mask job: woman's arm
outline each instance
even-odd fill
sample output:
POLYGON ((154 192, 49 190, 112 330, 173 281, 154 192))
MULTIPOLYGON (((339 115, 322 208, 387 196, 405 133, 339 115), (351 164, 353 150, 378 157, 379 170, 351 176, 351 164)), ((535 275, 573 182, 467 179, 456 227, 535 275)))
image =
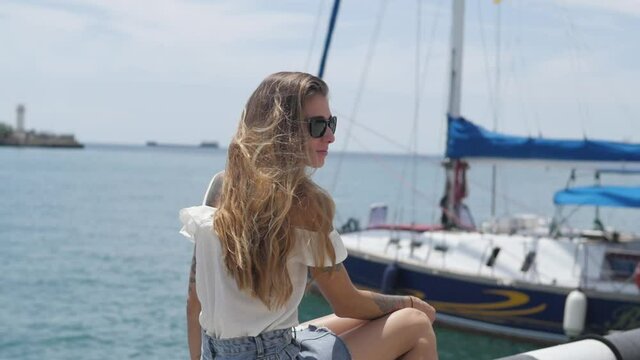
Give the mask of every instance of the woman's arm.
POLYGON ((359 319, 375 319, 403 308, 413 307, 420 310, 426 314, 432 322, 435 320, 435 309, 427 303, 413 296, 405 296, 385 295, 365 290, 360 290, 355 287, 351 281, 346 270, 342 264, 338 264, 334 267, 324 268, 311 268, 311 272, 320 290, 331 306, 337 316, 359 319))
POLYGON ((199 315, 201 311, 201 304, 197 296, 196 287, 196 267, 195 244, 189 279, 187 302, 186 310, 187 314, 187 330, 189 350, 191 360, 199 360, 201 356, 201 328, 199 322, 199 315))

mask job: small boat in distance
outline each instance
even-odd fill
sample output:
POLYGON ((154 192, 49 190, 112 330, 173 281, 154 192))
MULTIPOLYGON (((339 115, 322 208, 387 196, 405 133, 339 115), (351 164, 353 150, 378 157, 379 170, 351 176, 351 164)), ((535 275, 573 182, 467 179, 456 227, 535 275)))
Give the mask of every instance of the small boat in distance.
POLYGON ((146 141, 145 145, 148 147, 161 147, 184 148, 208 148, 219 149, 219 144, 215 141, 204 141, 197 145, 190 144, 168 143, 161 143, 156 141, 150 140, 151 141, 146 141))
POLYGON ((215 149, 219 148, 219 143, 216 141, 203 141, 202 143, 201 141, 200 147, 210 148, 214 148, 215 149))

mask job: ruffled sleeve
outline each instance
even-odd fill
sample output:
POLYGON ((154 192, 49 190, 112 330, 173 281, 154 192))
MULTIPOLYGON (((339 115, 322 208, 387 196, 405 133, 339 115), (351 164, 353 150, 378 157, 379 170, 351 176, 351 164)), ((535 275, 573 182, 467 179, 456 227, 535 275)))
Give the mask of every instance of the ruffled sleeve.
POLYGON ((207 206, 193 206, 195 207, 184 208, 179 211, 179 218, 183 228, 180 229, 180 233, 191 241, 195 243, 197 231, 205 225, 210 225, 212 221, 212 217, 215 210, 214 208, 207 206))
MULTIPOLYGON (((316 248, 316 241, 319 241, 317 232, 300 229, 296 229, 300 247, 298 256, 300 256, 300 261, 308 266, 315 267, 327 267, 332 266, 331 259, 326 257, 324 264, 316 264, 314 251, 316 248)), ((347 256, 347 251, 339 234, 335 229, 329 235, 332 244, 335 252, 335 263, 338 264, 344 261, 347 256)))

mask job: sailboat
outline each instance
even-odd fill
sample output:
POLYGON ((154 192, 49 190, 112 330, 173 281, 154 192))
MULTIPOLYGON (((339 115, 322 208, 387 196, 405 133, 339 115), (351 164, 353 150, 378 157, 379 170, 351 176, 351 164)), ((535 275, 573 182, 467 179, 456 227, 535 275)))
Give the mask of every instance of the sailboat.
MULTIPOLYGON (((372 206, 368 225, 362 230, 352 221, 342 228, 342 237, 349 254, 345 264, 353 281, 360 286, 390 293, 411 294, 424 299, 436 307, 439 323, 466 329, 543 342, 555 343, 586 334, 601 334, 640 327, 640 236, 622 233, 601 226, 586 230, 571 229, 565 226, 562 210, 565 206, 592 206, 597 216, 600 207, 640 208, 640 187, 604 186, 599 179, 610 173, 634 175, 638 172, 619 167, 594 170, 594 186, 576 186, 572 176, 566 187, 552 196, 558 210, 552 223, 542 229, 537 218, 515 217, 478 230, 465 204, 467 163, 477 158, 529 160, 601 161, 615 164, 640 162, 640 145, 596 140, 556 140, 505 135, 483 128, 460 115, 464 10, 464 0, 452 0, 453 16, 451 38, 449 93, 445 160, 446 188, 441 201, 442 219, 440 224, 424 225, 387 223, 386 205, 372 206)), ((339 2, 336 0, 319 73, 322 76, 339 2)))

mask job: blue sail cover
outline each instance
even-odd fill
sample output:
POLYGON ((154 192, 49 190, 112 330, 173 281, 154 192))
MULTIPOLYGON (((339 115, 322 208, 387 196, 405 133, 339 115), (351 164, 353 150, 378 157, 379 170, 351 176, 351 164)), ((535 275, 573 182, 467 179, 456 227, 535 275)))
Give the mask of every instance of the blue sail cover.
POLYGON ((555 193, 553 202, 557 205, 589 205, 598 206, 627 207, 636 208, 640 207, 640 187, 606 186, 592 186, 588 187, 578 187, 562 190, 555 193))
POLYGON ((537 138, 505 135, 490 131, 461 117, 457 118, 449 117, 446 156, 453 159, 478 157, 495 158, 521 159, 563 160, 598 161, 623 161, 627 162, 640 161, 640 144, 633 144, 609 141, 591 140, 566 140, 537 138))

